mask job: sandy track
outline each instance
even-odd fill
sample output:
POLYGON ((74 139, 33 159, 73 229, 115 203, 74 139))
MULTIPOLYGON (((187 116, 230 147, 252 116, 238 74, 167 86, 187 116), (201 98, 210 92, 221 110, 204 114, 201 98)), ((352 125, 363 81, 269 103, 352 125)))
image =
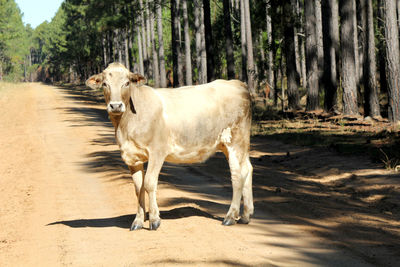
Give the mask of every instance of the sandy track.
MULTIPOLYGON (((86 266, 100 265, 109 266, 181 265, 292 266, 365 266, 376 264, 390 264, 396 262, 398 255, 394 252, 398 247, 390 240, 388 248, 384 246, 386 261, 371 258, 367 255, 374 247, 367 247, 360 251, 342 238, 335 240, 331 235, 309 234, 315 229, 306 224, 307 215, 301 224, 279 214, 280 207, 273 204, 291 202, 280 195, 274 196, 269 185, 263 186, 263 179, 267 179, 273 169, 279 169, 279 174, 273 178, 285 180, 288 170, 284 170, 285 166, 269 160, 263 160, 269 167, 259 163, 266 157, 287 151, 278 143, 265 144, 265 140, 256 139, 257 144, 252 152, 255 169, 255 184, 256 214, 250 225, 221 226, 221 222, 230 202, 231 192, 226 164, 219 155, 207 164, 188 166, 164 165, 160 179, 158 198, 162 221, 161 227, 156 231, 143 230, 134 232, 128 231, 136 210, 136 199, 132 183, 114 142, 113 129, 100 102, 84 91, 71 88, 61 88, 32 83, 20 85, 19 89, 0 91, 0 266, 52 266, 63 265, 86 266)), ((321 227, 330 228, 329 219, 321 220, 321 227)), ((392 238, 398 237, 398 225, 394 225, 392 238)), ((284 194, 286 190, 275 187, 275 191, 284 194)))

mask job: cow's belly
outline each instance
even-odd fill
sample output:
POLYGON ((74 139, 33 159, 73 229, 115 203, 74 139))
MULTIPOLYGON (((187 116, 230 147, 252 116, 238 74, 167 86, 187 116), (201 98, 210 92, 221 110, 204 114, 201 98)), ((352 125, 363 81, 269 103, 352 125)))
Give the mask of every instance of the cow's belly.
POLYGON ((170 154, 166 157, 165 161, 173 163, 198 163, 206 161, 211 156, 216 153, 217 149, 217 145, 203 146, 199 148, 194 147, 192 148, 186 148, 179 146, 175 145, 177 146, 174 146, 170 154))
POLYGON ((147 155, 146 151, 138 147, 132 142, 127 141, 123 143, 122 143, 120 147, 121 152, 121 156, 124 162, 129 166, 135 166, 141 164, 142 164, 147 161, 147 155))

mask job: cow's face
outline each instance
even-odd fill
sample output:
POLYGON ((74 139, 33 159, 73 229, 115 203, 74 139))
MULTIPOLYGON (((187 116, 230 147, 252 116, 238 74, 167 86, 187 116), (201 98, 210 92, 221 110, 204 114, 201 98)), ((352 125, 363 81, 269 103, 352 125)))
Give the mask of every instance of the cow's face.
POLYGON ((86 85, 93 89, 103 88, 104 95, 108 113, 115 115, 120 115, 125 112, 130 98, 130 85, 137 85, 145 83, 145 78, 139 74, 132 73, 128 70, 122 65, 118 63, 111 63, 102 73, 92 76, 86 81, 86 85))

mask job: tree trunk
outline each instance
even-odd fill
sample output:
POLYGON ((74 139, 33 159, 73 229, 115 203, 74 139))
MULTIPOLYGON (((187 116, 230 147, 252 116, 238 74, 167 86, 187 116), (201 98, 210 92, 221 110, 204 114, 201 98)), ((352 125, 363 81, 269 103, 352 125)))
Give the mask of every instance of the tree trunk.
POLYGON ((223 0, 224 18, 224 26, 226 39, 225 42, 226 53, 227 67, 227 75, 228 79, 234 79, 235 77, 235 67, 233 51, 233 41, 231 25, 229 0, 223 0))
POLYGON ((399 30, 400 28, 400 0, 396 0, 397 8, 397 19, 399 30))
POLYGON ((318 74, 319 86, 319 90, 322 90, 323 86, 322 79, 324 63, 323 41, 322 20, 321 5, 321 1, 323 0, 315 0, 315 4, 316 24, 317 44, 318 62, 318 74))
POLYGON ((299 30, 302 34, 300 40, 300 49, 299 47, 300 53, 300 62, 301 70, 300 74, 301 74, 302 87, 304 88, 308 88, 307 81, 306 57, 305 46, 305 36, 304 31, 305 33, 304 24, 304 13, 300 11, 305 9, 304 8, 304 2, 302 1, 298 1, 299 7, 298 13, 300 18, 299 25, 299 30))
POLYGON ((307 101, 306 110, 311 111, 315 110, 319 108, 319 88, 318 55, 316 24, 315 5, 315 1, 305 1, 305 23, 306 43, 305 41, 306 49, 306 64, 308 81, 307 82, 308 87, 307 90, 307 101))
POLYGON ((198 77, 198 83, 201 84, 205 83, 204 78, 203 80, 202 65, 202 57, 201 59, 202 51, 202 44, 201 21, 201 17, 202 1, 200 0, 195 0, 194 3, 194 16, 195 22, 194 20, 195 26, 195 30, 196 58, 196 62, 198 77))
POLYGON ((253 53, 253 46, 252 35, 251 24, 250 9, 249 0, 242 0, 244 4, 246 33, 247 49, 247 60, 248 82, 248 86, 250 93, 255 94, 255 81, 254 83, 255 77, 255 69, 253 53))
POLYGON ((208 0, 203 0, 204 21, 205 29, 205 40, 207 59, 207 81, 210 82, 214 80, 215 80, 214 74, 215 76, 214 69, 215 65, 213 56, 214 54, 212 30, 211 24, 211 20, 210 1, 208 0))
MULTIPOLYGON (((148 71, 149 59, 149 55, 147 47, 146 36, 145 18, 144 13, 143 0, 139 0, 139 6, 140 10, 139 14, 139 18, 141 29, 141 33, 142 47, 143 57, 144 73, 147 77, 149 75, 148 71)), ((140 34, 140 32, 137 33, 140 34)))
POLYGON ((354 10, 354 14, 352 18, 353 19, 354 27, 353 25, 354 30, 354 34, 353 38, 354 42, 354 50, 355 55, 354 57, 355 65, 356 81, 356 85, 359 89, 361 73, 360 68, 360 63, 359 50, 358 31, 357 12, 356 13, 357 9, 356 0, 347 0, 353 2, 354 10))
POLYGON ((385 32, 385 24, 384 22, 385 18, 384 5, 384 1, 378 1, 378 27, 380 35, 382 36, 378 45, 379 51, 378 49, 379 73, 379 77, 380 91, 383 92, 387 93, 388 89, 388 82, 386 78, 386 59, 385 61, 386 55, 385 42, 384 38, 385 32))
POLYGON ((338 5, 336 0, 327 0, 322 2, 323 31, 325 34, 323 35, 324 49, 324 70, 323 77, 325 94, 324 103, 324 107, 325 111, 330 112, 337 110, 337 105, 336 101, 337 97, 337 89, 338 85, 337 76, 338 72, 336 63, 339 50, 339 36, 338 5))
MULTIPOLYGON (((200 24, 201 44, 201 65, 202 83, 207 83, 207 72, 208 74, 207 67, 207 56, 206 43, 205 34, 204 15, 204 8, 201 8, 200 11, 200 24)), ((204 0, 200 0, 202 1, 204 0)))
POLYGON ((115 60, 113 50, 114 52, 113 48, 114 44, 113 43, 113 31, 109 31, 108 34, 108 48, 109 58, 109 62, 113 62, 115 60))
POLYGON ((128 69, 130 68, 129 55, 129 36, 127 27, 125 30, 124 40, 125 50, 124 48, 125 54, 125 64, 128 69))
POLYGON ((364 109, 365 116, 377 117, 380 116, 380 109, 379 104, 378 91, 376 79, 376 68, 375 45, 375 41, 373 17, 373 9, 372 0, 361 0, 362 4, 365 21, 363 25, 364 35, 364 59, 363 76, 364 90, 365 98, 364 109))
POLYGON ((186 81, 186 85, 192 85, 192 73, 191 52, 191 48, 190 50, 191 41, 189 33, 189 24, 188 17, 187 0, 182 0, 183 17, 184 25, 184 32, 185 52, 185 56, 186 76, 185 74, 186 81))
POLYGON ((146 14, 145 18, 146 32, 147 43, 148 59, 148 76, 150 77, 154 77, 154 71, 153 67, 154 61, 153 55, 152 40, 152 32, 153 32, 151 28, 151 18, 149 4, 149 0, 147 0, 146 3, 145 8, 146 14))
POLYGON ((140 27, 138 26, 136 27, 137 31, 137 41, 138 49, 139 69, 139 73, 142 75, 144 75, 144 67, 143 50, 142 46, 143 44, 141 38, 140 27))
POLYGON ((343 104, 343 111, 345 115, 358 115, 357 90, 357 86, 356 82, 357 76, 355 62, 355 50, 354 35, 356 32, 354 28, 354 24, 355 8, 353 0, 341 0, 339 9, 341 20, 341 27, 340 31, 341 39, 341 47, 342 69, 343 104))
POLYGON ((268 41, 268 82, 270 87, 274 87, 274 62, 273 43, 272 32, 271 7, 270 1, 267 1, 266 10, 267 33, 268 41))
POLYGON ((167 87, 166 74, 165 64, 164 45, 163 35, 162 14, 162 8, 161 3, 162 5, 162 0, 157 0, 156 6, 157 20, 157 31, 158 35, 159 53, 159 60, 160 80, 160 86, 163 88, 167 87))
POLYGON ((107 53, 106 38, 104 35, 102 38, 103 53, 104 67, 107 67, 108 63, 107 57, 107 53))
POLYGON ((171 24, 172 34, 172 45, 173 67, 173 87, 179 87, 184 85, 180 82, 184 79, 182 79, 182 69, 180 63, 180 54, 181 49, 180 47, 179 30, 180 32, 179 23, 179 0, 171 0, 171 20, 172 26, 171 24))
POLYGON ((388 87, 389 105, 388 114, 389 120, 393 123, 398 123, 400 120, 400 70, 399 39, 399 31, 396 19, 396 4, 395 0, 384 0, 385 14, 385 28, 386 50, 386 66, 388 82, 388 87))
POLYGON ((246 32, 245 13, 244 5, 243 1, 245 0, 240 0, 240 17, 241 19, 240 24, 241 34, 240 32, 241 40, 241 56, 242 60, 241 65, 242 66, 241 70, 241 80, 245 82, 249 81, 248 80, 247 71, 247 45, 246 32))
POLYGON ((298 109, 299 105, 298 78, 298 74, 296 68, 295 46, 294 37, 294 22, 295 16, 293 7, 289 1, 284 4, 285 22, 284 33, 285 41, 284 39, 285 46, 286 66, 287 84, 288 104, 288 108, 292 110, 298 109))
POLYGON ((300 46, 300 42, 298 32, 299 34, 300 16, 299 4, 298 0, 291 0, 292 7, 294 10, 293 15, 294 13, 294 41, 295 53, 296 69, 297 73, 301 73, 301 63, 300 46))
POLYGON ((155 22, 154 9, 154 0, 149 0, 147 3, 148 9, 148 13, 150 24, 151 39, 153 60, 152 63, 153 74, 154 84, 155 87, 158 88, 160 87, 160 77, 159 66, 158 55, 156 47, 155 30, 154 26, 155 22))

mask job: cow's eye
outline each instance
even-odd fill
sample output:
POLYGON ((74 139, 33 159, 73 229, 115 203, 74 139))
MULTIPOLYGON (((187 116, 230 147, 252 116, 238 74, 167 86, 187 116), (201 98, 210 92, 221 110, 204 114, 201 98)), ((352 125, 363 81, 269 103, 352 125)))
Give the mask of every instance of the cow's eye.
POLYGON ((129 86, 130 82, 128 82, 130 81, 126 82, 124 86, 127 87, 129 86))
POLYGON ((102 87, 107 87, 107 85, 108 84, 104 83, 103 82, 102 87))

